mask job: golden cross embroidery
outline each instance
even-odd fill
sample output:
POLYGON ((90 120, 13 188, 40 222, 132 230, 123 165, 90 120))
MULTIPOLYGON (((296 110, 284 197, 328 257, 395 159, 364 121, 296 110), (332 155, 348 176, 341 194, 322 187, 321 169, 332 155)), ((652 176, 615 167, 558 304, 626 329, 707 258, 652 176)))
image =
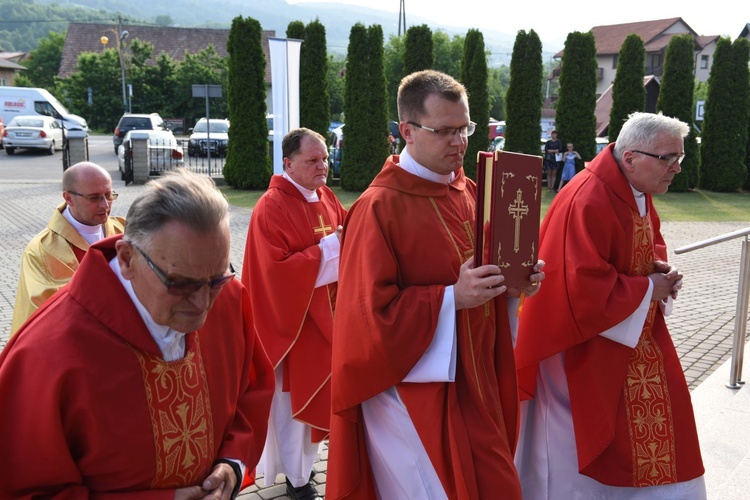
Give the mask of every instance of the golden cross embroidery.
POLYGON ((322 233, 324 237, 328 235, 327 231, 332 232, 332 226, 326 226, 323 218, 322 214, 318 214, 318 218, 320 225, 319 227, 314 227, 313 229, 315 234, 320 233, 322 233))
POLYGON ((514 251, 517 253, 520 247, 520 227, 523 216, 529 214, 529 206, 523 204, 522 195, 522 190, 518 188, 516 198, 513 204, 509 205, 509 214, 513 215, 515 222, 514 251))

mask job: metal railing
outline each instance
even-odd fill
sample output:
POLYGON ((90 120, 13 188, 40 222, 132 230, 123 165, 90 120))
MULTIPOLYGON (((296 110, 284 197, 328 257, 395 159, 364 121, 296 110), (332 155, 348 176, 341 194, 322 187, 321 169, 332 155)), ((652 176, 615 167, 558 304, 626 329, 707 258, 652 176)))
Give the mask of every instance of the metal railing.
POLYGON ((748 238, 750 234, 750 227, 736 231, 675 249, 675 253, 680 254, 707 247, 733 239, 744 237, 742 242, 736 310, 730 376, 730 380, 726 387, 733 389, 740 389, 743 383, 742 378, 742 372, 748 312, 748 299, 750 295, 750 242, 748 238))

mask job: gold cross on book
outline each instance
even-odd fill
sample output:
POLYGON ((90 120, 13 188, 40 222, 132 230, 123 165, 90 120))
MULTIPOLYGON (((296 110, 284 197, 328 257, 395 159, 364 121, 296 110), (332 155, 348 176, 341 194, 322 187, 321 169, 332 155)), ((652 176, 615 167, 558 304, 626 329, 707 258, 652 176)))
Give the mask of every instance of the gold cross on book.
POLYGON ((522 190, 518 188, 516 198, 513 204, 509 205, 508 210, 510 214, 512 214, 515 221, 514 250, 517 254, 520 248, 520 230, 521 220, 529 211, 528 205, 523 205, 522 194, 522 190))

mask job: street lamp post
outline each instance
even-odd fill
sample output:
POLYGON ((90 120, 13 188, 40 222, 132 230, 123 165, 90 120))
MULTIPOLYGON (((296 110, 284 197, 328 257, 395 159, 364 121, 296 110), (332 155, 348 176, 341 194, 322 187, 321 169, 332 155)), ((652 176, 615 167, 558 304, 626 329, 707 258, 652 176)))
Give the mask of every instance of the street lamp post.
MULTIPOLYGON (((128 102, 126 92, 126 79, 124 63, 122 51, 122 42, 129 34, 127 30, 120 30, 119 34, 116 38, 116 47, 118 54, 119 61, 121 69, 122 96, 123 102, 123 107, 125 112, 129 111, 128 102)), ((106 35, 100 38, 101 43, 105 46, 109 43, 109 39, 106 35)), ((110 30, 116 35, 118 34, 114 30, 110 30)))

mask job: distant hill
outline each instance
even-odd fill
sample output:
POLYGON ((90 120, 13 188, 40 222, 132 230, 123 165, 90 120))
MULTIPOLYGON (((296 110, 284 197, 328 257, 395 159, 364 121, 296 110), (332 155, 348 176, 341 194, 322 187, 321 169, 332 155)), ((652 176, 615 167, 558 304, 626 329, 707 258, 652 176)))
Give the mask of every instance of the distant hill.
MULTIPOLYGON (((278 37, 284 37, 288 23, 297 19, 306 23, 318 18, 326 28, 329 51, 346 54, 350 29, 357 21, 366 25, 379 24, 383 27, 386 42, 391 35, 397 35, 398 14, 375 9, 348 5, 344 6, 328 3, 308 3, 292 5, 283 0, 171 0, 167 2, 157 2, 153 0, 71 0, 64 2, 57 0, 35 0, 37 5, 74 8, 80 14, 80 7, 91 9, 92 22, 116 21, 118 14, 129 21, 143 21, 147 23, 162 24, 165 20, 172 20, 172 26, 193 27, 229 27, 233 18, 240 15, 257 19, 265 30, 275 30, 278 37), (101 12, 110 12, 109 17, 101 12)), ((486 48, 492 52, 490 65, 509 64, 515 36, 492 30, 483 30, 486 48)), ((459 30, 454 27, 445 27, 411 14, 408 19, 410 25, 426 23, 434 30, 440 29, 451 35, 465 35, 467 30, 459 30)), ((555 52, 563 47, 557 47, 550 50, 555 52)), ((0 0, 0 5, 10 1, 0 0)), ((4 17, 0 10, 0 18, 4 17)))

